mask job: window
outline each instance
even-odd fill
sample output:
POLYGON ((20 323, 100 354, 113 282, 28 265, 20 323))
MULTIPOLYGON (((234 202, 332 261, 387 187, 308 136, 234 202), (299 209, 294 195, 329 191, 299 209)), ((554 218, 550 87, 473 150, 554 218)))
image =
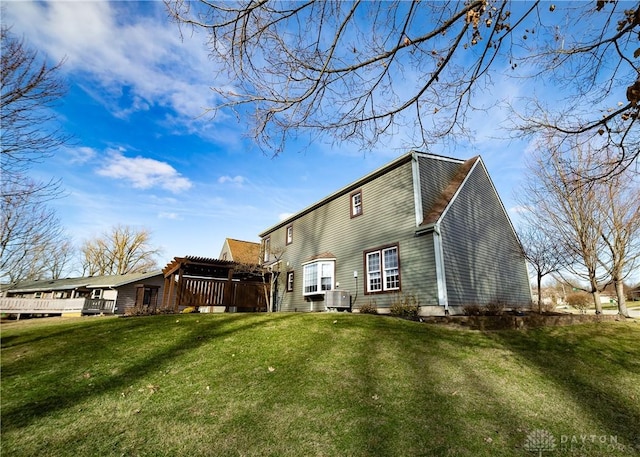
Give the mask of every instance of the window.
POLYGON ((287 274, 286 291, 288 292, 292 292, 294 289, 294 272, 292 271, 288 271, 287 274))
POLYGON ((268 237, 263 240, 263 261, 267 263, 270 259, 270 237, 268 237))
POLYGON ((293 227, 294 226, 290 225, 286 228, 286 245, 288 245, 292 243, 293 241, 293 227))
POLYGON ((102 290, 100 289, 93 289, 91 293, 91 299, 101 299, 102 297, 102 290))
POLYGON ((351 217, 353 218, 358 216, 363 213, 362 200, 362 193, 360 190, 355 192, 351 193, 350 197, 351 205, 351 217))
POLYGON ((375 293, 400 290, 400 278, 398 246, 389 246, 391 247, 382 248, 371 251, 365 253, 365 269, 367 276, 366 293, 375 293))
POLYGON ((335 261, 331 260, 325 260, 321 261, 317 261, 304 265, 303 276, 303 294, 306 295, 322 294, 324 291, 333 289, 335 270, 335 261))

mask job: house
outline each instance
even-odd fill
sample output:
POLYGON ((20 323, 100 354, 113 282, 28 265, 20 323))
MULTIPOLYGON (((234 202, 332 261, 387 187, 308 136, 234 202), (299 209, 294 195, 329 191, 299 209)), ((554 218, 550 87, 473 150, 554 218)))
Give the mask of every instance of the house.
POLYGON ((419 302, 421 316, 461 313, 463 305, 501 302, 510 307, 530 306, 531 292, 527 267, 518 238, 481 158, 462 160, 412 151, 350 184, 261 233, 262 263, 274 273, 275 280, 272 289, 276 309, 284 311, 321 311, 333 308, 351 308, 354 312, 363 304, 374 304, 380 313, 388 312, 391 304, 396 300, 413 299, 419 302))
POLYGON ((74 315, 103 313, 108 314, 123 314, 135 308, 155 309, 161 299, 164 277, 160 270, 147 273, 134 273, 118 275, 82 277, 51 280, 39 280, 20 283, 6 290, 5 297, 0 298, 0 312, 11 314, 53 314, 74 315))
POLYGON ((219 259, 225 261, 232 261, 243 264, 260 264, 260 243, 239 240, 228 238, 226 238, 220 253, 219 259))

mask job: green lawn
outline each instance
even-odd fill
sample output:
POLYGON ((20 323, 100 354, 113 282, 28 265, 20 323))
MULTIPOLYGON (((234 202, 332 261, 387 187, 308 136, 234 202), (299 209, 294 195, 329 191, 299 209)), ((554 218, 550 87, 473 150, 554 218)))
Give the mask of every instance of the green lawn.
POLYGON ((591 456, 640 455, 640 321, 612 322, 524 331, 482 332, 456 329, 380 316, 327 313, 323 314, 248 314, 159 316, 132 318, 95 318, 21 321, 2 325, 1 380, 2 455, 11 456, 367 456, 456 456, 571 455, 591 456))

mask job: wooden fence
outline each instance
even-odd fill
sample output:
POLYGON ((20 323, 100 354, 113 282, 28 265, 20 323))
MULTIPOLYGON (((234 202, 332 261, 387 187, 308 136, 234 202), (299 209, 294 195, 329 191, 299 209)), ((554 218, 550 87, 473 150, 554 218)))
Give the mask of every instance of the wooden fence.
POLYGON ((183 277, 177 287, 175 297, 168 297, 168 302, 163 306, 171 308, 180 309, 191 306, 210 310, 220 307, 227 311, 234 309, 238 311, 266 311, 265 285, 260 282, 232 281, 221 279, 183 277))

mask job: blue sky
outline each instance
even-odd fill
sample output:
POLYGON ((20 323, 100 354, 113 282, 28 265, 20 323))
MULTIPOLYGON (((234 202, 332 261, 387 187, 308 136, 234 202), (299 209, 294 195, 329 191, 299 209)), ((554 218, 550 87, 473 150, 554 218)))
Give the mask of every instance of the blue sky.
MULTIPOLYGON (((70 90, 57 108, 63 129, 74 137, 73 143, 33 169, 33 175, 44 180, 61 177, 68 196, 52 203, 69 234, 78 244, 120 224, 151 230, 153 244, 164 250, 159 262, 162 266, 175 256, 217 257, 226 237, 256 241, 261 231, 408 151, 410 135, 399 131, 392 144, 380 145, 377 149, 364 152, 351 145, 311 144, 300 153, 296 144, 275 159, 263 153, 245 138, 249 121, 222 113, 212 120, 204 111, 215 104, 213 68, 205 46, 206 36, 185 32, 181 38, 177 25, 168 21, 162 2, 3 2, 3 20, 32 47, 53 61, 66 60, 61 72, 70 90)), ((481 153, 506 208, 513 217, 518 212, 513 192, 524 177, 523 157, 527 144, 496 139, 507 134, 497 130, 507 114, 495 111, 469 119, 476 132, 474 144, 449 150, 433 148, 431 152, 465 159, 481 153)), ((508 80, 495 82, 501 96, 515 96, 526 88, 508 80)))

